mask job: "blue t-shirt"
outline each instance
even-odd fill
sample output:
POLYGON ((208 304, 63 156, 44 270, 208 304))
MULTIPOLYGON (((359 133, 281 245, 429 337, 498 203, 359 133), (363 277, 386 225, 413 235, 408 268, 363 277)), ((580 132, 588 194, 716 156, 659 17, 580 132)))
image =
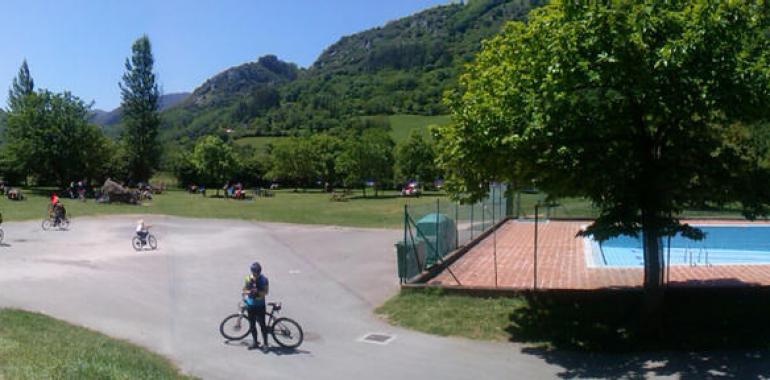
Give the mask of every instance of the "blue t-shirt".
POLYGON ((265 306, 265 298, 259 298, 253 297, 253 293, 258 292, 265 291, 267 288, 269 282, 266 276, 260 274, 257 278, 254 278, 252 274, 246 277, 244 285, 244 289, 251 291, 252 294, 249 294, 245 299, 246 304, 249 306, 265 306))

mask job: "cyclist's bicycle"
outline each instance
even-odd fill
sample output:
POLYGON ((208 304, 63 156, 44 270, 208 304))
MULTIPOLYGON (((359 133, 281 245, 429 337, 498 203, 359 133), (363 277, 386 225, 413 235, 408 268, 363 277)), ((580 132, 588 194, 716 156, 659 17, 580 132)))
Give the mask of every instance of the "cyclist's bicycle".
POLYGON ((54 228, 58 228, 60 230, 66 230, 69 228, 70 222, 69 218, 66 216, 59 217, 58 219, 52 214, 45 218, 44 218, 41 225, 43 230, 47 231, 54 228))
POLYGON ((143 250, 145 246, 149 246, 151 250, 157 249, 157 240, 154 235, 149 232, 143 241, 139 236, 135 235, 132 239, 132 244, 133 248, 137 251, 143 250))
MULTIPOLYGON (((267 319, 265 324, 268 331, 267 331, 280 346, 286 348, 297 348, 303 341, 304 336, 301 326, 295 321, 289 318, 276 316, 281 309, 281 303, 270 302, 268 305, 270 307, 266 314, 267 319)), ((247 308, 243 301, 239 303, 239 312, 228 316, 220 323, 220 332, 222 336, 231 341, 244 339, 250 332, 252 327, 247 316, 247 308)))

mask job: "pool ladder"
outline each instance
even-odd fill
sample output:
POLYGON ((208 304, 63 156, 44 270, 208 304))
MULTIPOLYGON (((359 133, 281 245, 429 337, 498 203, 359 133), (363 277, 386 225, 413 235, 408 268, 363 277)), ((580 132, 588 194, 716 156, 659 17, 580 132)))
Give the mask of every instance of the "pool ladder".
POLYGON ((709 251, 704 247, 699 247, 697 251, 697 260, 693 260, 694 251, 689 245, 685 250, 683 258, 683 262, 688 263, 692 267, 696 267, 703 257, 704 262, 707 267, 711 267, 713 266, 709 259, 709 251))

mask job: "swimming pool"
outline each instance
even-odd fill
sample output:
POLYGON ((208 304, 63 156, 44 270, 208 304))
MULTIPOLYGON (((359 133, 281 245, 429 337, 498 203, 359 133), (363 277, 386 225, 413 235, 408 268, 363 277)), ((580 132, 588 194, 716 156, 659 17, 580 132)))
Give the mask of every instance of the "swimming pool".
MULTIPOLYGON (((690 240, 679 235, 671 238, 670 250, 668 246, 668 238, 663 238, 664 262, 670 257, 670 265, 705 265, 770 264, 770 224, 766 225, 694 225, 705 232, 706 236, 703 240, 699 241, 690 240)), ((643 255, 641 239, 622 236, 610 239, 600 244, 592 239, 586 238, 585 243, 587 261, 590 267, 641 267, 643 263, 643 255)))

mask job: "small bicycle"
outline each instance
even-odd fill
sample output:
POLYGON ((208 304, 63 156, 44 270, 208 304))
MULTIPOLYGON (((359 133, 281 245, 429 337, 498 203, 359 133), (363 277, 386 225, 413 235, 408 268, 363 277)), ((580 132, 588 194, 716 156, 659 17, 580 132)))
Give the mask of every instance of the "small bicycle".
POLYGON ((46 231, 54 228, 58 228, 60 230, 66 230, 69 228, 70 222, 69 218, 65 216, 60 217, 58 221, 55 216, 51 215, 46 218, 44 218, 41 224, 42 229, 46 231))
MULTIPOLYGON (((281 303, 269 302, 270 310, 265 314, 268 318, 266 322, 267 331, 281 347, 293 349, 299 346, 303 341, 304 335, 301 326, 295 321, 289 318, 276 316, 281 309, 281 303)), ((230 341, 243 339, 248 336, 252 328, 247 316, 247 308, 242 300, 239 304, 239 312, 228 316, 220 323, 220 334, 230 341)))
POLYGON ((134 235, 132 239, 132 245, 135 250, 139 251, 143 250, 145 246, 149 246, 151 250, 157 249, 157 240, 153 234, 148 233, 144 241, 138 236, 134 235))

